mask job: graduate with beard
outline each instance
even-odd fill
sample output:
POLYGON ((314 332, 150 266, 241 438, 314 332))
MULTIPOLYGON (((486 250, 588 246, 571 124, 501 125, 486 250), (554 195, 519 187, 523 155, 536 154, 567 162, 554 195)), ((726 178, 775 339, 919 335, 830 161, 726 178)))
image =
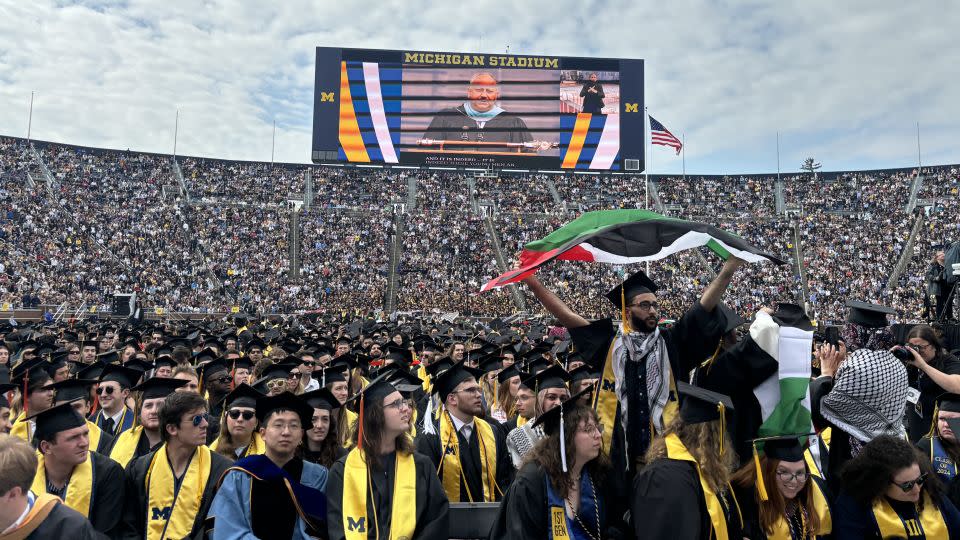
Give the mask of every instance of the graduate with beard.
POLYGON ((84 418, 75 410, 69 401, 27 417, 36 421, 36 438, 38 442, 38 468, 31 488, 34 493, 48 493, 58 496, 70 507, 89 519, 97 530, 111 536, 119 522, 123 507, 124 492, 123 469, 114 461, 89 449, 89 429, 84 418))
POLYGON ((60 540, 66 538, 73 540, 107 540, 107 536, 101 533, 82 515, 65 504, 57 497, 42 490, 36 494, 30 490, 38 468, 38 459, 35 450, 23 440, 7 434, 0 434, 0 540, 60 540))
POLYGON ((663 431, 677 415, 678 402, 676 382, 685 379, 690 371, 716 350, 725 329, 724 317, 717 306, 737 270, 744 264, 743 260, 730 256, 716 277, 706 288, 697 302, 669 329, 660 329, 657 323, 660 315, 656 284, 640 270, 607 294, 606 298, 621 311, 622 323, 616 328, 608 318, 590 322, 576 313, 532 275, 524 281, 543 306, 566 327, 577 350, 588 363, 601 370, 601 382, 593 403, 603 424, 613 428, 603 434, 605 447, 609 448, 615 470, 633 473, 643 466, 643 457, 652 439, 663 431))
POLYGON ((161 432, 164 443, 159 449, 133 461, 126 467, 126 501, 119 538, 127 540, 155 540, 193 538, 203 538, 205 531, 204 522, 215 493, 217 481, 230 466, 230 461, 208 449, 205 445, 209 423, 205 400, 198 394, 191 392, 174 392, 165 399, 160 411, 161 432))
POLYGON ((415 452, 413 442, 409 434, 412 414, 409 402, 392 384, 385 381, 385 375, 370 382, 358 395, 360 415, 358 427, 353 437, 355 447, 331 468, 326 490, 328 537, 332 540, 385 540, 403 538, 414 540, 447 540, 449 528, 449 505, 433 464, 427 457, 415 452))

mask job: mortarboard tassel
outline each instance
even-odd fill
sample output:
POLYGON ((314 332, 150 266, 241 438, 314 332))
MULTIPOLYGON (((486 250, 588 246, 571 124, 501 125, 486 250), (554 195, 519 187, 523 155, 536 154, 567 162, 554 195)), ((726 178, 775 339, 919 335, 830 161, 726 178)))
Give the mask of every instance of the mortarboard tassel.
POLYGON ((725 427, 725 407, 723 403, 718 403, 718 410, 720 417, 719 444, 719 455, 723 457, 724 451, 725 427))
POLYGON ((22 401, 24 413, 25 417, 29 415, 28 404, 28 391, 29 373, 29 369, 26 369, 24 375, 24 381, 23 386, 22 401))
POLYGON ((939 406, 939 402, 936 402, 935 405, 932 418, 933 418, 930 428, 927 434, 927 438, 932 439, 936 434, 937 426, 938 422, 939 406))
POLYGON ((628 317, 626 306, 625 293, 625 288, 621 285, 621 309, 622 323, 623 333, 626 334, 630 333, 632 330, 629 322, 628 317))
POLYGON ((763 477, 759 455, 756 440, 753 443, 753 456, 756 473, 756 481, 755 479, 757 493, 760 501, 767 501, 769 497, 767 493, 763 477))
POLYGON ((360 400, 358 417, 357 440, 357 447, 360 451, 362 455, 363 452, 363 434, 364 412, 364 405, 365 397, 364 393, 360 393, 360 400))

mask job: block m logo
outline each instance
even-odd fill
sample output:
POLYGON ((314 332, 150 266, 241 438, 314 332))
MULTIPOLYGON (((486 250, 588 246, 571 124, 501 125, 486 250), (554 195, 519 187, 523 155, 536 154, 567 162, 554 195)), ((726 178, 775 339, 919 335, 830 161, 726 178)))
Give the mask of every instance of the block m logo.
POLYGON ((320 91, 321 97, 321 102, 333 102, 334 100, 334 92, 324 92, 320 91))
POLYGON ((348 531, 356 531, 362 533, 366 532, 365 529, 365 517, 362 517, 357 520, 347 515, 347 521, 348 531))
POLYGON ((639 112, 638 103, 625 103, 625 112, 628 113, 635 113, 639 112))
POLYGON ((166 521, 170 519, 172 510, 172 507, 168 506, 161 509, 155 507, 151 509, 152 511, 151 520, 164 520, 166 521))

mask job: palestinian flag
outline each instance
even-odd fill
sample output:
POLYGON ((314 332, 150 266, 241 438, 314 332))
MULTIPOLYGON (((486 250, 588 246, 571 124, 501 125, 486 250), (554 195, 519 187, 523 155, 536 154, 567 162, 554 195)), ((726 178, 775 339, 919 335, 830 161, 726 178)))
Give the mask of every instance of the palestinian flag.
POLYGON ((666 217, 651 211, 622 209, 588 212, 540 240, 528 243, 520 255, 520 267, 504 273, 485 284, 481 290, 486 291, 521 281, 534 273, 542 265, 552 260, 591 261, 616 264, 627 264, 661 259, 684 250, 705 246, 724 259, 732 255, 751 263, 770 261, 780 265, 785 262, 754 247, 738 236, 703 223, 666 217))

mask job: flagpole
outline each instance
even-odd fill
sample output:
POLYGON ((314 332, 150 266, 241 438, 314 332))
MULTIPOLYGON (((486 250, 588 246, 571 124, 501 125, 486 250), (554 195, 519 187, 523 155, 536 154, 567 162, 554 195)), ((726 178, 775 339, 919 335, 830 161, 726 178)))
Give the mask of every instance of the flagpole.
POLYGON ((921 151, 920 142, 920 133, 919 122, 917 122, 917 139, 918 161, 918 175, 922 173, 921 151))
POLYGON ((28 146, 31 139, 32 119, 32 113, 34 98, 34 91, 31 91, 30 103, 29 108, 28 121, 27 142, 28 146))
POLYGON ((777 167, 777 176, 778 182, 780 179, 780 173, 781 175, 780 166, 780 161, 779 134, 779 130, 776 133, 776 145, 777 167))
POLYGON ((276 122, 274 118, 273 125, 273 131, 271 147, 271 165, 275 164, 274 163, 275 142, 276 130, 276 122))
POLYGON ((682 135, 682 144, 681 148, 682 164, 682 173, 684 181, 686 176, 685 169, 685 152, 686 148, 685 139, 685 131, 682 135))
POLYGON ((173 157, 176 158, 177 152, 177 142, 179 122, 179 109, 176 110, 175 129, 174 139, 173 152, 173 157))
MULTIPOLYGON (((649 126, 649 119, 648 108, 645 106, 644 110, 645 116, 644 122, 647 129, 644 135, 644 141, 645 163, 644 169, 645 179, 645 209, 649 211, 649 177, 650 161, 652 154, 649 150, 649 143, 648 134, 650 133, 649 126)), ((648 276, 650 273, 650 262, 646 261, 646 272, 648 276)))

